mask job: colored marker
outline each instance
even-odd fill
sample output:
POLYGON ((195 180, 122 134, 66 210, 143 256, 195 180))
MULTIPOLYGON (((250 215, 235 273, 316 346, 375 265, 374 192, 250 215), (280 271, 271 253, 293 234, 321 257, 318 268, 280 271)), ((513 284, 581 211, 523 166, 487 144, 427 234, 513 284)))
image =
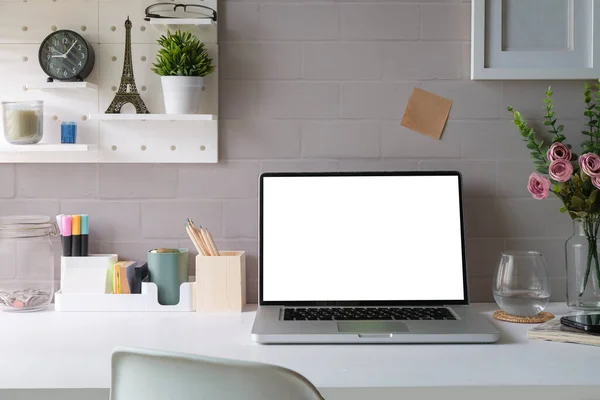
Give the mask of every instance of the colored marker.
POLYGON ((62 224, 63 246, 63 257, 72 257, 72 216, 65 215, 62 219, 62 224))
POLYGON ((81 215, 81 256, 86 257, 90 256, 89 255, 88 245, 89 243, 89 219, 88 215, 83 214, 85 215, 81 215))
POLYGON ((81 255, 81 215, 73 215, 72 218, 72 257, 80 257, 81 255))

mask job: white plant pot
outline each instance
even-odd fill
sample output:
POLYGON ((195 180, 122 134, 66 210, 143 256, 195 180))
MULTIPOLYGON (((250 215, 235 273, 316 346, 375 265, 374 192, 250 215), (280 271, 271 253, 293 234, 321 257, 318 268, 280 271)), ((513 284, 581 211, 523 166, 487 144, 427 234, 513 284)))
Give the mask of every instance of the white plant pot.
POLYGON ((162 76, 161 78, 166 114, 195 114, 199 113, 200 103, 204 78, 203 77, 175 76, 162 76))

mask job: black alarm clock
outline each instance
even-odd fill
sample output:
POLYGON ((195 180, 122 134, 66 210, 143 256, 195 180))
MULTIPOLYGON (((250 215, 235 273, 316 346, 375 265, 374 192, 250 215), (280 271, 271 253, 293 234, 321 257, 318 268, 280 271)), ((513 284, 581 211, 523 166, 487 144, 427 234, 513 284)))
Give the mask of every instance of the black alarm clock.
POLYGON ((45 38, 41 45, 38 55, 40 65, 42 69, 48 76, 48 81, 51 82, 55 80, 64 81, 82 81, 89 76, 93 69, 95 61, 95 54, 91 45, 80 35, 75 32, 68 30, 58 30, 45 38))

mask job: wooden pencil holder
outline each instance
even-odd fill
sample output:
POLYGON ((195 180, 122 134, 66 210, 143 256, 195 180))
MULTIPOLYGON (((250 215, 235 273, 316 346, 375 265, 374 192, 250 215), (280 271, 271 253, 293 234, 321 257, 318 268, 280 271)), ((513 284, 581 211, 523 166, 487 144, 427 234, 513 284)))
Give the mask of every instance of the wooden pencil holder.
POLYGON ((196 282, 195 299, 197 312, 241 312, 246 304, 246 275, 245 252, 241 251, 222 251, 220 256, 206 256, 198 255, 196 258, 196 282))

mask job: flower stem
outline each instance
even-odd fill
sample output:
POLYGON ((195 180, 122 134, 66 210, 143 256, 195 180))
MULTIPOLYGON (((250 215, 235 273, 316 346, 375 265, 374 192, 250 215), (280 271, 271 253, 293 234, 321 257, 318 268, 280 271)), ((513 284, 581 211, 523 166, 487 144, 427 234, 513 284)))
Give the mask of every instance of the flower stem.
POLYGON ((596 253, 595 259, 597 256, 597 252, 595 248, 596 241, 592 234, 594 233, 593 226, 593 222, 589 218, 584 221, 584 228, 586 236, 588 240, 588 253, 586 267, 583 284, 579 296, 582 297, 586 289, 588 282, 592 264, 592 259, 596 253))
POLYGON ((600 227, 600 219, 596 219, 595 225, 594 236, 594 250, 595 260, 596 274, 597 282, 600 288, 600 264, 598 256, 597 239, 598 235, 598 231, 600 227))
POLYGON ((596 274, 597 282, 600 282, 600 264, 598 258, 597 249, 595 249, 596 256, 595 257, 595 262, 596 274))
POLYGON ((586 266, 586 269, 582 286, 579 296, 582 297, 585 293, 591 272, 592 266, 592 259, 594 262, 595 272, 599 286, 600 288, 600 259, 598 253, 597 239, 600 228, 600 218, 590 216, 584 220, 583 224, 586 237, 588 241, 588 254, 586 266))

